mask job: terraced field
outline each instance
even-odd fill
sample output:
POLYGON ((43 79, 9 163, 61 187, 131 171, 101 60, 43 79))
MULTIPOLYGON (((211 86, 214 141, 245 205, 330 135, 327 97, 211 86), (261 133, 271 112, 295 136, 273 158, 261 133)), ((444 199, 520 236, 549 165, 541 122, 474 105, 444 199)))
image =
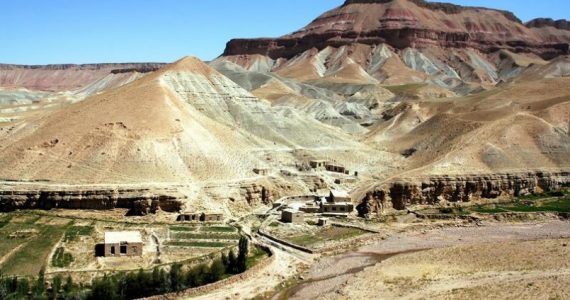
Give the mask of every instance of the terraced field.
POLYGON ((45 267, 51 252, 54 247, 61 239, 69 226, 69 222, 57 223, 50 222, 49 218, 33 216, 18 216, 4 216, 0 222, 2 225, 0 229, 0 268, 4 274, 13 275, 36 275, 42 267, 45 267))
POLYGON ((179 226, 170 226, 170 239, 166 244, 167 246, 174 247, 184 247, 207 248, 221 248, 236 245, 240 237, 240 236, 236 229, 232 227, 222 226, 214 226, 183 225, 179 226))

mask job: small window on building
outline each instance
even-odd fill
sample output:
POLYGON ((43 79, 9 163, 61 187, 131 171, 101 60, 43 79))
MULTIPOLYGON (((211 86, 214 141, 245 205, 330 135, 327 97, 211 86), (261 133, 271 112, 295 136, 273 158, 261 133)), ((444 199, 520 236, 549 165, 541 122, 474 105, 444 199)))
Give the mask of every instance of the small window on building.
POLYGON ((120 248, 120 254, 127 254, 127 246, 125 245, 121 245, 120 248))

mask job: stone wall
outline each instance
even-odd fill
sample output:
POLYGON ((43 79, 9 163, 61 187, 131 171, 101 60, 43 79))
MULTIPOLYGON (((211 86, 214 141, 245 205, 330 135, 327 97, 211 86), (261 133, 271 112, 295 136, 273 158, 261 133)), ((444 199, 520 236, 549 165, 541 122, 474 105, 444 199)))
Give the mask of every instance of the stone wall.
POLYGON ((361 201, 357 208, 360 215, 364 216, 381 213, 388 213, 395 210, 406 210, 409 206, 418 205, 436 205, 454 203, 470 202, 476 200, 507 198, 547 191, 554 191, 560 189, 562 184, 570 183, 570 171, 562 171, 560 172, 537 172, 469 175, 461 176, 433 176, 425 178, 409 178, 395 179, 371 189, 361 201))
POLYGON ((104 210, 118 208, 126 208, 130 210, 129 214, 138 215, 144 215, 157 212, 159 209, 164 211, 173 212, 179 211, 183 209, 183 201, 186 197, 174 189, 153 190, 145 189, 91 189, 48 189, 44 188, 32 189, 18 189, 11 188, 0 190, 0 211, 7 212, 22 209, 43 209, 47 210, 60 208, 67 209, 87 209, 104 210))

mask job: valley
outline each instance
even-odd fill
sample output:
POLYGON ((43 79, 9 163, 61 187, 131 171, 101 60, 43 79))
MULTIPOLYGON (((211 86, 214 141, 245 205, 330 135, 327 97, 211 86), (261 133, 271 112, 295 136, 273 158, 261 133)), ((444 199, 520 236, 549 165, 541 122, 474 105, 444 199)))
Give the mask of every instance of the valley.
POLYGON ((236 38, 229 41, 221 55, 209 61, 188 55, 172 62, 28 65, 0 64, 0 297, 29 295, 57 297, 60 290, 78 299, 117 298, 177 299, 442 299, 565 298, 568 274, 570 154, 570 29, 566 20, 538 19, 523 22, 510 11, 417 0, 348 0, 295 31, 276 38, 236 38), (59 290, 53 286, 68 276, 74 282, 59 290))

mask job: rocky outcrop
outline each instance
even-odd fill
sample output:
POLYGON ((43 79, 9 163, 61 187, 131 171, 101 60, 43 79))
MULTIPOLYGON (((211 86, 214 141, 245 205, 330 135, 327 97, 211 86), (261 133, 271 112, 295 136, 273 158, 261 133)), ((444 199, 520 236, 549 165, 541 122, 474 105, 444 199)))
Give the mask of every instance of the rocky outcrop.
POLYGON ((501 49, 519 53, 532 53, 548 59, 569 53, 569 40, 564 36, 554 42, 551 36, 544 36, 526 27, 510 12, 440 3, 432 3, 420 0, 349 0, 342 6, 324 14, 302 29, 289 35, 273 39, 266 38, 258 39, 234 39, 229 42, 224 52, 224 56, 251 54, 267 55, 273 59, 284 58, 289 59, 313 48, 321 50, 329 46, 338 47, 357 43, 369 45, 388 44, 396 49, 433 47, 448 48, 469 48, 476 49, 484 53, 490 53, 501 49))
POLYGON ((183 201, 186 197, 175 190, 166 190, 152 191, 148 189, 87 189, 83 190, 59 189, 6 189, 0 191, 0 211, 7 212, 22 209, 83 209, 106 210, 117 208, 126 208, 130 210, 128 214, 137 215, 145 215, 151 213, 155 213, 159 210, 171 212, 177 212, 183 209, 183 201))
MULTIPOLYGON (((508 11, 498 10, 480 7, 466 7, 450 3, 434 2, 429 2, 422 0, 407 0, 413 3, 420 7, 426 8, 432 10, 438 10, 443 12, 447 14, 456 14, 460 13, 465 10, 478 9, 493 10, 501 13, 508 19, 514 22, 521 23, 521 20, 512 13, 508 11)), ((346 0, 343 6, 346 6, 352 4, 383 4, 395 1, 393 0, 346 0)))
POLYGON ((434 176, 427 178, 410 178, 394 180, 384 184, 368 192, 357 207, 359 214, 363 216, 374 214, 386 213, 395 210, 405 210, 412 205, 439 205, 449 203, 468 202, 476 200, 495 199, 502 197, 506 198, 546 191, 555 191, 570 183, 570 171, 562 172, 534 172, 510 174, 451 176, 434 176))
POLYGON ((268 188, 264 186, 260 185, 256 183, 248 183, 250 184, 245 184, 240 187, 240 193, 241 197, 247 201, 251 205, 266 204, 271 204, 274 200, 274 196, 272 191, 268 188))
POLYGON ((555 27, 553 28, 555 28, 563 30, 566 30, 570 31, 570 21, 562 19, 558 20, 554 20, 550 18, 538 18, 530 21, 526 23, 526 26, 530 28, 555 27))

